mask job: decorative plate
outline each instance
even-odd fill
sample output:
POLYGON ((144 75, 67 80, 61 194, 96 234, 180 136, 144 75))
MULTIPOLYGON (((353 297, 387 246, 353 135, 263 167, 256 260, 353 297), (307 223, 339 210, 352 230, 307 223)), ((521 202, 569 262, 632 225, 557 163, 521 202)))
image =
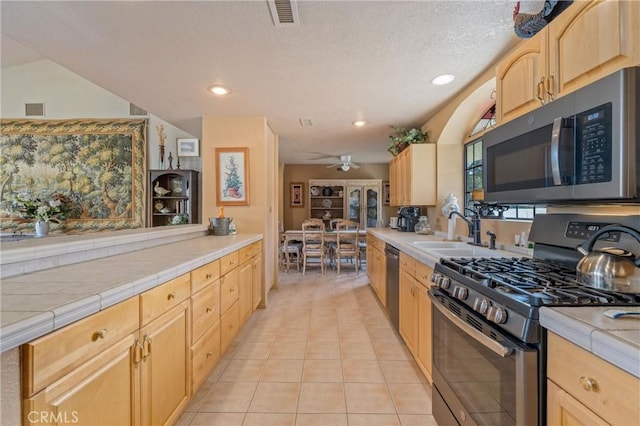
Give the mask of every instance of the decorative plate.
POLYGON ((322 202, 322 207, 327 208, 331 208, 332 206, 332 201, 329 199, 324 199, 322 202))
POLYGON ((154 206, 157 211, 161 211, 164 207, 164 203, 161 201, 157 201, 154 205, 154 206))
POLYGON ((310 189, 310 193, 312 196, 316 196, 320 195, 320 191, 318 187, 314 186, 313 185, 310 189))

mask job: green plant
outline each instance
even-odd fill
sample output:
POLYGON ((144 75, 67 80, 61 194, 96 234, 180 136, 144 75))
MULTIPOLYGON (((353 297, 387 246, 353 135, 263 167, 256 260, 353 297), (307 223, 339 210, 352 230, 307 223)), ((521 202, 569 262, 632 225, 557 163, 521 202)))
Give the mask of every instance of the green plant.
POLYGON ((411 144, 426 143, 428 142, 429 138, 428 132, 424 132, 418 128, 407 129, 393 126, 390 127, 395 131, 395 134, 389 136, 392 141, 387 150, 396 157, 400 152, 411 144))

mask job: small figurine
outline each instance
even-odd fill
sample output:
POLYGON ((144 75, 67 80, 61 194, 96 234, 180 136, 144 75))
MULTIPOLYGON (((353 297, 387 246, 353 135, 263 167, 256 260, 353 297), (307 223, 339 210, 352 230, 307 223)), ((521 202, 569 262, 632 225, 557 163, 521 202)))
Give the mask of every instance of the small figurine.
POLYGON ((163 196, 171 192, 173 192, 160 186, 159 185, 159 181, 156 181, 155 184, 154 188, 154 192, 160 196, 163 196))
POLYGON ((172 154, 170 151, 168 158, 169 164, 168 168, 169 170, 173 170, 172 162, 173 160, 172 154))

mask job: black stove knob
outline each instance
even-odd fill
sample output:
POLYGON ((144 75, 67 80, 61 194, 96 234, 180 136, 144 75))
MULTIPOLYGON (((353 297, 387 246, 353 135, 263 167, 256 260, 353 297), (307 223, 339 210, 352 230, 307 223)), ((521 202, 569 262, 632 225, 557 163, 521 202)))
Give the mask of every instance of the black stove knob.
POLYGON ((487 311, 490 305, 488 300, 483 298, 479 298, 474 301, 473 308, 476 312, 478 312, 484 315, 487 311))
POLYGON ((507 313, 506 309, 500 307, 492 306, 488 309, 487 315, 487 319, 497 324, 502 324, 506 323, 507 319, 507 313))
POLYGON ((468 294, 468 289, 464 287, 460 286, 456 286, 453 291, 453 296, 458 299, 460 300, 464 300, 467 298, 468 294))
POLYGON ((445 290, 449 288, 451 283, 451 282, 450 278, 446 277, 441 277, 441 279, 439 281, 438 285, 440 288, 445 290))

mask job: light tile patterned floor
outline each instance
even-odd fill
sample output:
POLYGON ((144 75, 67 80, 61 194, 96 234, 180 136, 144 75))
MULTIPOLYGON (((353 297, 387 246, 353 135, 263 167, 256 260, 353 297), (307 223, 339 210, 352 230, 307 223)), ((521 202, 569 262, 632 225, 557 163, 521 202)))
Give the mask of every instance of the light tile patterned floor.
POLYGON ((194 397, 179 421, 178 425, 316 425, 320 426, 357 425, 437 425, 431 413, 431 389, 398 334, 394 331, 369 286, 366 274, 342 273, 339 277, 331 269, 322 276, 312 268, 305 277, 295 272, 282 274, 279 289, 270 291, 268 308, 254 313, 214 372, 194 397))

